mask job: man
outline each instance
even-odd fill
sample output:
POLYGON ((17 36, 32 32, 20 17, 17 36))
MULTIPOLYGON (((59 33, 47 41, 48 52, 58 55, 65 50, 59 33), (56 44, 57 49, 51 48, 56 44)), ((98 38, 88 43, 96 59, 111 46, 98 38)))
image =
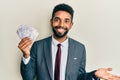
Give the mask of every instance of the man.
POLYGON ((84 45, 82 43, 78 42, 67 36, 68 31, 72 28, 73 22, 73 12, 74 14, 73 8, 66 4, 59 4, 58 6, 57 4, 53 10, 52 17, 50 21, 51 22, 51 26, 53 31, 53 35, 47 38, 40 40, 33 43, 32 41, 31 39, 26 37, 27 38, 22 39, 18 46, 19 48, 23 53, 23 58, 21 64, 21 73, 23 80, 34 80, 35 76, 37 77, 37 80, 96 80, 100 78, 108 80, 119 79, 119 76, 116 76, 109 73, 106 71, 111 71, 111 69, 110 68, 106 69, 102 68, 92 72, 86 73, 85 69, 86 59, 86 53, 84 45), (32 48, 31 49, 31 44, 32 46, 32 48))

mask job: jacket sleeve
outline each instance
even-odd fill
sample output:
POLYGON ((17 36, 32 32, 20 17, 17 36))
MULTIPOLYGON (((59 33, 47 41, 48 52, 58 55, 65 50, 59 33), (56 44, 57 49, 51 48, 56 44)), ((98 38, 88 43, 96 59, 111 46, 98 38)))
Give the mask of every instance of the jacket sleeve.
MULTIPOLYGON (((80 73, 77 79, 78 80, 101 80, 94 75, 96 71, 96 70, 92 71, 87 73, 86 70, 85 73, 80 73)), ((81 62, 84 67, 85 70, 86 59, 86 53, 85 46, 83 52, 83 57, 81 62)))
POLYGON ((80 67, 79 71, 80 70, 80 73, 78 77, 77 80, 101 80, 94 75, 96 71, 95 69, 94 71, 91 72, 88 72, 88 73, 86 72, 85 67, 86 66, 86 49, 85 49, 85 45, 82 53, 84 54, 82 55, 83 56, 81 62, 82 67, 80 67), (82 69, 83 71, 81 71, 82 69), (82 67, 84 67, 82 68, 82 67))
POLYGON ((96 70, 93 71, 88 73, 86 73, 80 74, 77 80, 101 80, 94 75, 94 74, 96 70))
POLYGON ((31 57, 29 62, 27 63, 29 64, 24 64, 23 59, 21 62, 21 73, 23 80, 34 80, 36 73, 36 44, 34 43, 31 49, 30 53, 30 57, 31 57))

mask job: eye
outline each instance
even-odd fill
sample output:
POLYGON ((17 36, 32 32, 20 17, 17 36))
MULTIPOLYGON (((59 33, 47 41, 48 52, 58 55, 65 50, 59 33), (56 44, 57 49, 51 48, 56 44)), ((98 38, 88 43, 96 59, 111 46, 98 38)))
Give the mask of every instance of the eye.
POLYGON ((70 23, 70 20, 69 19, 65 19, 65 23, 70 23))
POLYGON ((54 17, 54 22, 59 22, 60 20, 57 16, 55 19, 54 17))
POLYGON ((70 22, 68 21, 70 20, 65 20, 66 23, 70 22))

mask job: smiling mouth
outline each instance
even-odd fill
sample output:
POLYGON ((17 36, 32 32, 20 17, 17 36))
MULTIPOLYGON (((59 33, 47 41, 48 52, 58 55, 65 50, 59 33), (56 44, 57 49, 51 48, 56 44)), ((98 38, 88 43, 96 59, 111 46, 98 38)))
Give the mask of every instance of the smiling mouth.
POLYGON ((60 30, 60 31, 64 30, 64 31, 68 29, 60 26, 58 27, 57 25, 55 28, 56 30, 60 30))
POLYGON ((65 32, 66 30, 62 28, 57 28, 56 30, 59 32, 65 32))
POLYGON ((61 38, 65 36, 68 32, 69 31, 68 28, 66 28, 59 26, 54 26, 53 29, 53 31, 56 37, 61 38))

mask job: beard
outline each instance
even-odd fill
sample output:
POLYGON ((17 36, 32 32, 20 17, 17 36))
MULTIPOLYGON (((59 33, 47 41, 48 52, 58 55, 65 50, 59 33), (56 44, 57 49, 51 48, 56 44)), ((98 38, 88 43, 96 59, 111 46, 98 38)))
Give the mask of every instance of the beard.
POLYGON ((52 27, 53 32, 56 37, 58 38, 62 38, 67 35, 67 33, 70 31, 68 30, 70 29, 59 26, 54 26, 56 27, 52 27), (65 32, 63 33, 57 32, 57 28, 58 29, 61 28, 65 30, 65 32))

